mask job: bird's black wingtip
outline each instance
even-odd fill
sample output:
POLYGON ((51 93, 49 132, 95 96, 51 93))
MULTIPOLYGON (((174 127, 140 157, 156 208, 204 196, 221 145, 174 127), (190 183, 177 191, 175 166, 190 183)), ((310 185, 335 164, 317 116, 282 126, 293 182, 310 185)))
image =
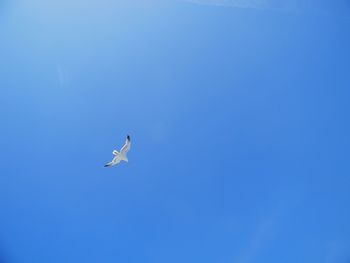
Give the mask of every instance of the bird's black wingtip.
POLYGON ((131 139, 130 140, 130 135, 127 135, 127 140, 130 141, 131 139))

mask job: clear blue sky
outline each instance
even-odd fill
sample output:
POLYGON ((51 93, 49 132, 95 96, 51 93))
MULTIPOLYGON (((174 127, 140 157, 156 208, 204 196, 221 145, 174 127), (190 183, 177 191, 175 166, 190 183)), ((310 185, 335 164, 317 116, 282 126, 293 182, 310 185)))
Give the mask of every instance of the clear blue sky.
POLYGON ((349 117, 350 77, 350 5, 348 1, 287 1, 283 7, 274 0, 262 6, 262 1, 213 1, 127 1, 9 0, 0 2, 0 145, 0 263, 75 263, 79 262, 172 263, 184 262, 219 263, 349 263, 350 257, 350 169, 349 163, 350 131, 349 117), (128 162, 109 169, 102 166, 112 158, 111 150, 121 147, 128 132, 132 137, 133 143, 128 162))

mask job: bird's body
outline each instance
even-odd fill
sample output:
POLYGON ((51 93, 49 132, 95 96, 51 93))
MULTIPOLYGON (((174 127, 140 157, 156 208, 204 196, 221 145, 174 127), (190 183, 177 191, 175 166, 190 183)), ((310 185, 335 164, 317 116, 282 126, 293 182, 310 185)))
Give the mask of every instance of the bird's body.
POLYGON ((113 155, 115 156, 112 161, 106 164, 105 167, 110 167, 115 165, 121 162, 122 161, 128 162, 127 154, 130 149, 131 145, 131 140, 129 135, 127 135, 127 137, 126 141, 124 145, 120 151, 119 153, 117 150, 113 150, 113 155))

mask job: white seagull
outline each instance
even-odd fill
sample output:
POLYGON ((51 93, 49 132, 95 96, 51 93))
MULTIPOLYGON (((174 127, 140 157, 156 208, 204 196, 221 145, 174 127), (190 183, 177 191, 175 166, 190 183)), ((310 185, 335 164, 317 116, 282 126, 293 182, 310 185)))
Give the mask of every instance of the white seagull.
POLYGON ((111 162, 107 163, 104 167, 110 167, 115 165, 122 161, 128 162, 127 154, 130 149, 131 145, 131 140, 129 135, 127 135, 127 137, 126 141, 124 145, 120 151, 119 153, 117 150, 113 150, 113 155, 115 155, 115 156, 111 162))

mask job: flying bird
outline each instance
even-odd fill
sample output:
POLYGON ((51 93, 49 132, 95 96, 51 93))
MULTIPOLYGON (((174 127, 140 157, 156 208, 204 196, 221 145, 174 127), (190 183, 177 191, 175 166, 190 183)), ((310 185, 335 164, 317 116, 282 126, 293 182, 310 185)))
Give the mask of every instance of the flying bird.
POLYGON ((128 162, 127 154, 130 149, 131 145, 131 140, 129 135, 127 135, 127 138, 124 145, 119 152, 117 150, 113 150, 113 152, 112 152, 114 156, 113 160, 105 165, 104 167, 110 167, 115 165, 121 162, 122 161, 128 162))

